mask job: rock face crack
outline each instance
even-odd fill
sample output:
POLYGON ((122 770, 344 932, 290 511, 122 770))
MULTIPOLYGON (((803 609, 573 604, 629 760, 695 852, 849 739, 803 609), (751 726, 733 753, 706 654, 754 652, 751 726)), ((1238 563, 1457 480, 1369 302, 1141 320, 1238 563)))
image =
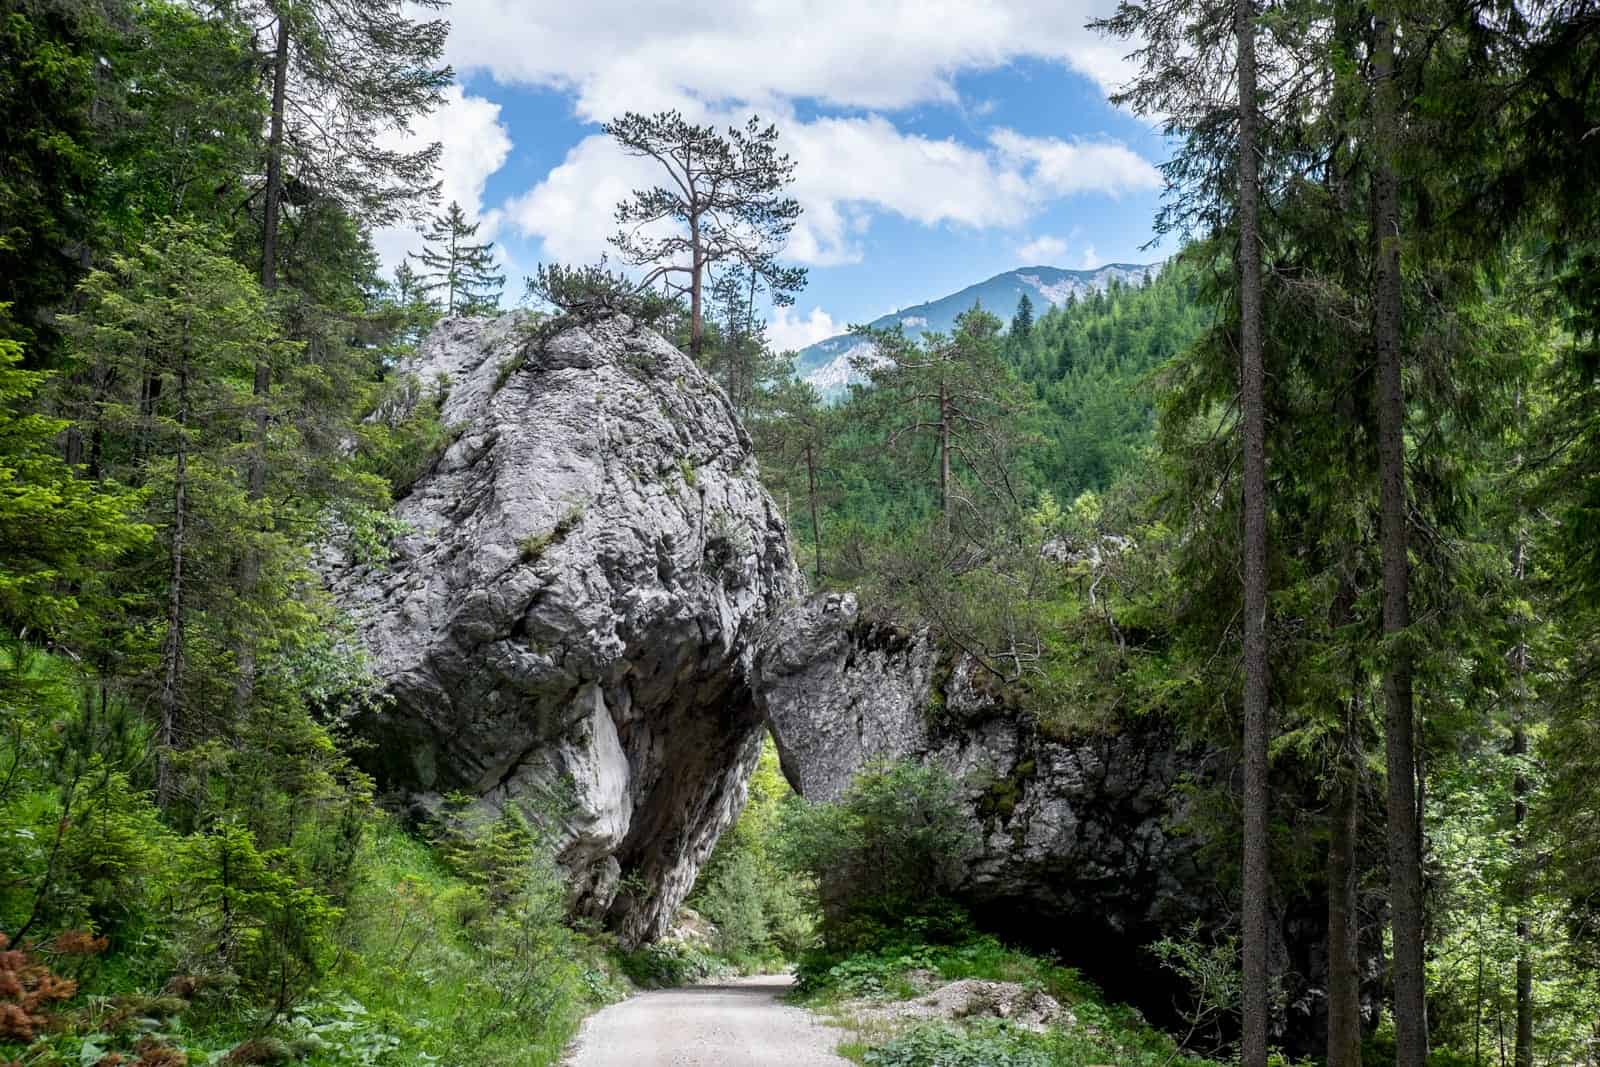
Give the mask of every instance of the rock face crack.
POLYGON ((389 701, 354 724, 374 740, 370 766, 388 793, 428 809, 451 791, 475 795, 488 805, 516 805, 560 828, 563 860, 577 885, 573 906, 637 944, 663 932, 721 831, 740 810, 764 725, 748 682, 754 652, 747 638, 803 590, 776 508, 758 482, 749 440, 720 390, 691 361, 653 333, 619 317, 573 327, 530 345, 526 320, 516 315, 487 320, 451 319, 441 324, 400 372, 417 376, 425 392, 447 386, 441 420, 461 433, 394 509, 407 528, 384 571, 330 558, 324 575, 382 677, 389 701), (732 529, 770 533, 731 547, 725 563, 741 580, 706 580, 702 542, 708 499, 732 529))

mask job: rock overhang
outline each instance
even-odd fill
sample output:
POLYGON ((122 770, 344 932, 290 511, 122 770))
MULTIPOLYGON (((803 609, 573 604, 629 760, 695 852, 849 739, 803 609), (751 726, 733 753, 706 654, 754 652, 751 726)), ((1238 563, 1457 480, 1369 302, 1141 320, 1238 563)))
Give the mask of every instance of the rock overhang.
MULTIPOLYGON (((620 316, 539 329, 525 315, 443 321, 399 371, 420 381, 410 396, 443 396, 440 416, 454 440, 393 509, 406 530, 381 568, 344 560, 326 567, 328 581, 382 679, 387 705, 359 716, 356 726, 376 741, 370 762, 384 787, 422 803, 461 791, 492 805, 515 804, 558 825, 562 860, 574 877, 576 910, 606 921, 629 942, 648 940, 664 930, 718 836, 739 811, 764 726, 747 684, 755 632, 802 589, 781 517, 758 479, 750 441, 721 391, 692 361, 651 331, 620 316)), ((393 407, 384 417, 401 421, 409 411, 393 407)))

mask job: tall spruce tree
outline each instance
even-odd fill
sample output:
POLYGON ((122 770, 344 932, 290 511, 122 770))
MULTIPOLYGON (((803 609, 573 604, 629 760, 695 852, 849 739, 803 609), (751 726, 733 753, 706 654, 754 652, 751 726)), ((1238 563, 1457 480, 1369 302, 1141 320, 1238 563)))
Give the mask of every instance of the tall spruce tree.
POLYGON ((1388 801, 1388 829, 1397 1067, 1426 1067, 1428 1042, 1425 995, 1422 851, 1412 661, 1406 632, 1410 626, 1409 510, 1406 465, 1406 399, 1403 377, 1404 345, 1402 251, 1403 230, 1396 163, 1401 144, 1395 9, 1378 8, 1372 23, 1371 107, 1373 230, 1372 332, 1376 363, 1376 396, 1380 497, 1380 540, 1383 563, 1382 607, 1383 631, 1389 642, 1383 678, 1388 801))
POLYGON ((1271 915, 1268 674, 1266 413, 1263 317, 1261 166, 1272 137, 1261 128, 1276 101, 1260 99, 1256 4, 1249 0, 1228 3, 1123 5, 1100 27, 1119 36, 1141 38, 1138 75, 1115 99, 1148 113, 1165 115, 1167 133, 1184 137, 1184 148, 1166 167, 1172 191, 1157 225, 1162 228, 1232 236, 1234 275, 1225 291, 1237 303, 1235 386, 1240 422, 1236 447, 1243 475, 1238 532, 1242 631, 1239 635, 1243 681, 1241 748, 1242 865, 1241 883, 1243 1063, 1248 1067, 1264 1067, 1267 1061, 1272 979, 1269 969, 1271 915))
POLYGON ((415 256, 422 269, 415 273, 415 280, 424 292, 443 294, 442 309, 446 315, 479 315, 491 313, 498 307, 506 276, 495 265, 492 242, 473 243, 481 222, 469 223, 459 203, 452 201, 444 212, 435 215, 424 237, 424 250, 415 256))
POLYGON ((1238 218, 1240 401, 1243 423, 1243 662, 1245 675, 1243 709, 1243 862, 1242 866, 1243 1026, 1242 1062, 1247 1067, 1266 1067, 1268 1053, 1269 1011, 1268 939, 1270 890, 1268 866, 1270 803, 1268 790, 1269 698, 1267 631, 1267 501, 1259 159, 1255 12, 1253 0, 1237 0, 1234 14, 1237 61, 1238 127, 1238 218))
POLYGON ((105 368, 115 386, 97 399, 107 423, 130 441, 115 459, 122 479, 148 491, 149 518, 161 531, 160 642, 148 683, 155 714, 157 800, 164 809, 175 803, 179 786, 173 759, 183 749, 222 732, 217 697, 231 682, 217 660, 201 663, 193 649, 240 648, 239 616, 253 607, 235 595, 227 574, 242 553, 264 562, 268 554, 256 532, 269 525, 260 513, 266 506, 248 494, 249 464, 239 467, 237 442, 249 426, 254 366, 282 363, 290 347, 271 320, 259 287, 244 269, 219 253, 209 235, 186 224, 168 223, 128 255, 89 275, 82 286, 83 311, 69 319, 75 350, 81 359, 105 368))
POLYGON ((1023 293, 1020 298, 1011 322, 1009 336, 1019 343, 1024 343, 1029 339, 1034 321, 1034 311, 1033 304, 1027 293, 1023 293))
POLYGON ((409 130, 411 122, 437 108, 453 73, 440 63, 449 24, 443 19, 418 20, 409 16, 412 9, 439 11, 445 0, 353 2, 349 0, 260 0, 245 13, 271 41, 268 71, 269 112, 262 205, 261 284, 269 292, 278 286, 280 224, 287 191, 294 186, 297 198, 309 195, 331 197, 370 226, 390 224, 439 187, 434 173, 440 150, 437 143, 413 150, 393 148, 388 135, 409 130))

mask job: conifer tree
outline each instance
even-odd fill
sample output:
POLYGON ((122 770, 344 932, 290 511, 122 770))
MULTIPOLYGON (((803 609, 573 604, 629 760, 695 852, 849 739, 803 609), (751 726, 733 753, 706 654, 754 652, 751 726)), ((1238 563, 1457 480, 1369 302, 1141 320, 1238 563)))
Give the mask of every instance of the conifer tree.
POLYGON ((23 370, 21 344, 0 336, 0 545, 0 636, 7 638, 25 633, 48 639, 59 637, 92 602, 96 579, 123 550, 146 541, 152 531, 131 515, 137 501, 121 488, 80 476, 58 456, 53 443, 67 421, 40 413, 38 396, 49 378, 45 373, 23 370))
POLYGON ((1034 314, 1033 303, 1027 294, 1023 293, 1020 297, 1017 309, 1012 319, 1009 336, 1016 342, 1021 343, 1026 342, 1030 335, 1034 320, 1034 314))
POLYGON ((836 415, 825 406, 814 385, 787 376, 766 398, 767 407, 753 425, 758 451, 767 456, 765 469, 775 474, 784 496, 801 496, 812 545, 814 579, 820 583, 824 578, 821 509, 830 497, 825 482, 830 473, 830 457, 836 442, 836 415))
MULTIPOLYGON (((261 284, 269 292, 278 285, 279 239, 285 195, 291 184, 304 194, 332 198, 372 226, 394 223, 410 205, 437 188, 434 172, 441 147, 436 143, 411 152, 390 147, 385 134, 408 130, 411 121, 436 109, 453 73, 440 63, 449 24, 443 19, 415 20, 400 0, 356 2, 349 0, 257 0, 246 16, 271 34, 268 81, 270 108, 263 191, 261 284)), ((414 8, 438 11, 445 0, 418 0, 414 8)))
POLYGON ((798 202, 784 192, 793 183, 794 162, 777 150, 778 128, 752 116, 744 128, 730 127, 725 136, 712 125, 695 125, 673 110, 649 116, 631 112, 606 124, 605 129, 629 155, 653 159, 667 172, 669 182, 635 193, 616 207, 617 233, 610 239, 626 264, 648 268, 642 283, 646 287, 659 283, 671 296, 688 296, 690 307, 690 353, 699 358, 704 347, 706 286, 712 270, 722 264, 737 264, 761 279, 775 304, 787 306, 806 281, 806 269, 781 265, 778 258, 802 210, 798 202))
POLYGON ((492 313, 498 306, 506 276, 496 268, 493 256, 494 242, 472 243, 481 223, 469 223, 459 203, 452 201, 444 212, 435 216, 424 236, 424 250, 415 257, 423 269, 410 277, 423 292, 443 294, 442 309, 446 315, 479 315, 492 313))
POLYGON ((1244 673, 1243 726, 1243 858, 1242 873, 1243 1019, 1244 1029, 1241 1057, 1244 1067, 1266 1067, 1268 1055, 1269 1007, 1268 929, 1269 925, 1269 694, 1267 632, 1267 520, 1265 380, 1263 345, 1263 298, 1259 164, 1260 140, 1257 89, 1255 8, 1252 0, 1237 0, 1234 13, 1237 65, 1238 139, 1238 230, 1240 397, 1243 421, 1243 657, 1244 673))
MULTIPOLYGON (((290 348, 269 316, 259 287, 244 269, 218 252, 206 234, 187 224, 168 223, 131 253, 88 275, 80 289, 84 310, 68 321, 79 357, 105 368, 114 387, 97 398, 107 423, 131 442, 113 458, 120 480, 147 490, 148 519, 161 530, 161 561, 159 646, 149 684, 156 713, 157 798, 164 808, 177 798, 173 754, 219 729, 213 717, 231 680, 217 660, 197 662, 196 647, 210 651, 241 645, 238 618, 257 609, 237 596, 228 573, 242 554, 266 563, 272 555, 257 532, 270 526, 261 513, 270 506, 248 494, 249 462, 238 464, 237 444, 251 422, 254 366, 282 364, 290 348)), ((281 591, 258 590, 273 614, 281 591)))
POLYGON ((912 342, 898 325, 891 329, 856 328, 856 334, 871 342, 872 354, 855 357, 855 368, 869 378, 877 394, 908 418, 885 420, 885 441, 892 449, 917 438, 929 440, 934 450, 940 526, 948 532, 957 502, 964 503, 969 514, 979 515, 982 506, 964 492, 956 476, 962 471, 993 499, 1017 502, 1008 462, 1013 432, 1012 417, 1018 413, 1013 380, 1000 357, 999 335, 1002 320, 976 306, 958 317, 953 334, 930 333, 912 342))
POLYGON ((1138 74, 1114 99, 1149 113, 1166 115, 1167 132, 1185 137, 1184 149, 1166 167, 1172 191, 1157 228, 1187 231, 1193 226, 1234 239, 1234 274, 1225 284, 1230 304, 1237 297, 1236 362, 1232 375, 1240 419, 1236 453, 1243 473, 1238 533, 1242 629, 1239 638, 1243 679, 1241 740, 1243 848, 1241 882, 1243 1063, 1248 1067, 1267 1064, 1271 976, 1269 964, 1269 680, 1268 676, 1266 414, 1263 326, 1264 308, 1261 213, 1262 163, 1271 136, 1263 128, 1273 102, 1259 93, 1257 9, 1252 0, 1227 3, 1124 3, 1101 27, 1120 36, 1141 38, 1138 74))

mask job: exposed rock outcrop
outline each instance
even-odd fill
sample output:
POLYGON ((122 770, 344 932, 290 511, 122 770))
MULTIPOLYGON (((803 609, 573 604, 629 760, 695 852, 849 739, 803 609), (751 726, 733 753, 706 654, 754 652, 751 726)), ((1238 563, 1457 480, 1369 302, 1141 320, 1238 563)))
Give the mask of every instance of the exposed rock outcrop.
POLYGON ((441 413, 455 440, 394 510, 407 527, 387 565, 329 564, 328 580, 384 680, 389 702, 357 723, 373 739, 374 767, 382 784, 425 805, 453 792, 560 813, 566 844, 561 857, 579 885, 575 906, 635 942, 662 934, 720 832, 740 807, 763 727, 747 685, 754 633, 801 588, 777 509, 758 482, 750 443, 722 393, 690 360, 653 333, 617 316, 533 339, 526 318, 443 322, 402 371, 447 394, 441 413))
POLYGON ((906 1000, 856 999, 839 1004, 837 1010, 860 1028, 866 1023, 876 1032, 894 1032, 934 1020, 1005 1019, 1018 1028, 1040 1032, 1052 1025, 1071 1027, 1076 1025, 1076 1016, 1043 990, 1013 982, 975 979, 964 979, 948 983, 927 985, 922 995, 906 1000))
MULTIPOLYGON (((1206 934, 1230 928, 1226 881, 1191 814, 1191 784, 1228 773, 1225 757, 1153 718, 1128 720, 1115 730, 1087 729, 1064 736, 1049 736, 969 659, 945 651, 926 633, 908 633, 864 619, 852 594, 822 594, 795 605, 769 627, 757 656, 754 689, 774 733, 785 774, 800 794, 816 801, 839 797, 859 770, 873 760, 913 759, 942 765, 959 780, 979 843, 960 892, 981 926, 1013 940, 1058 951, 1101 983, 1109 993, 1163 1018, 1191 992, 1143 948, 1198 921, 1206 934)), ((1299 1053, 1317 1050, 1326 966, 1322 918, 1303 900, 1282 917, 1271 952, 1288 1001, 1278 1035, 1299 1053)))
POLYGON ((982 846, 969 861, 965 893, 974 907, 1044 925, 1071 922, 1087 936, 1133 935, 1168 928, 1214 911, 1214 884, 1196 862, 1198 841, 1177 829, 1186 807, 1185 776, 1203 770, 1208 754, 1153 723, 1135 731, 1087 731, 1071 741, 1045 736, 1033 716, 1007 704, 965 657, 948 657, 926 633, 909 634, 865 621, 851 594, 821 594, 793 607, 769 629, 756 664, 755 695, 768 717, 785 773, 799 793, 812 800, 834 800, 868 761, 911 758, 939 763, 961 781, 982 846))

